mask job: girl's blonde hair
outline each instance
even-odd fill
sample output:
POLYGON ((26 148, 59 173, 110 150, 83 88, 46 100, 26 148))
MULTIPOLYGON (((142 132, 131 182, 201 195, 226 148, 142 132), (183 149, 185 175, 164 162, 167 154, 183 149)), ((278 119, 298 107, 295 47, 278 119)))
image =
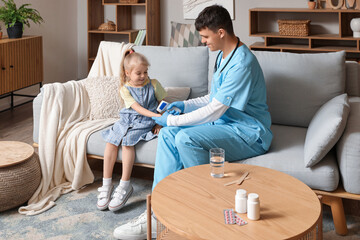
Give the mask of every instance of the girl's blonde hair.
POLYGON ((146 57, 143 55, 134 51, 135 50, 131 49, 126 51, 123 59, 121 65, 121 71, 122 69, 120 76, 120 89, 124 86, 128 79, 125 73, 125 70, 129 72, 131 72, 135 66, 141 65, 150 66, 150 65, 146 57))

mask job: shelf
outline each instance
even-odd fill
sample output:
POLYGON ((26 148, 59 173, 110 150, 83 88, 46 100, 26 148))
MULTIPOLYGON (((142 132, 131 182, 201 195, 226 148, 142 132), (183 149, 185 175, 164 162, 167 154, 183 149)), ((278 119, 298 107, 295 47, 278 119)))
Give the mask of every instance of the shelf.
POLYGON ((252 37, 260 37, 264 39, 264 42, 257 42, 251 45, 250 49, 267 51, 302 52, 306 53, 311 52, 331 52, 344 50, 347 54, 346 58, 356 59, 360 60, 360 38, 353 38, 350 26, 351 19, 360 17, 360 10, 336 9, 314 9, 314 10, 302 8, 255 8, 249 10, 250 23, 249 34, 252 37), (288 36, 280 35, 274 27, 278 27, 277 19, 300 20, 306 19, 311 20, 309 27, 310 36, 288 36), (336 24, 338 32, 330 32, 330 28, 334 31, 336 24), (327 27, 331 24, 332 28, 327 27))
POLYGON ((360 38, 355 38, 351 36, 340 37, 339 34, 312 34, 308 36, 291 36, 281 35, 277 32, 266 32, 262 33, 259 33, 251 34, 248 36, 253 37, 269 37, 284 38, 288 38, 307 39, 326 39, 345 40, 360 40, 360 38))
POLYGON ((105 5, 111 5, 128 6, 146 6, 146 1, 148 0, 141 0, 137 2, 139 3, 120 3, 120 1, 118 0, 102 0, 102 4, 105 5))
POLYGON ((360 53, 359 52, 356 47, 349 47, 343 46, 339 47, 335 46, 327 46, 315 47, 309 48, 309 46, 302 45, 288 44, 276 44, 268 46, 265 46, 265 43, 261 42, 257 42, 251 45, 251 49, 277 49, 281 50, 285 49, 290 50, 302 50, 310 52, 330 52, 341 51, 343 50, 347 52, 358 53, 360 53))
POLYGON ((88 33, 104 34, 126 34, 126 35, 130 34, 135 33, 137 34, 139 30, 130 30, 114 31, 109 31, 93 30, 89 30, 88 33))
POLYGON ((139 3, 122 3, 118 0, 87 0, 87 10, 88 22, 87 26, 88 38, 88 69, 89 71, 93 63, 94 57, 97 53, 101 41, 111 39, 111 41, 117 41, 133 43, 138 35, 139 29, 136 28, 146 28, 145 45, 160 45, 160 41, 161 37, 160 32, 160 0, 139 0, 139 3), (102 31, 98 30, 100 25, 105 22, 105 6, 115 8, 115 19, 113 20, 115 24, 115 31, 102 31), (134 14, 140 11, 133 11, 133 9, 141 6, 141 15, 145 15, 145 21, 134 21, 134 14))
POLYGON ((294 12, 305 13, 358 13, 359 11, 360 10, 352 9, 317 9, 299 8, 253 8, 248 11, 253 12, 279 12, 290 13, 294 12))

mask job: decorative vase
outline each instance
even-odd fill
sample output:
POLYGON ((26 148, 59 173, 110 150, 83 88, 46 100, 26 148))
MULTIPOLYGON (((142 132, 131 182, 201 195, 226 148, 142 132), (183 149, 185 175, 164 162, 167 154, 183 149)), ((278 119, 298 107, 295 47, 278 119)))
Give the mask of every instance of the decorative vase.
POLYGON ((1 31, 0 33, 0 39, 2 39, 2 37, 3 33, 1 31))
POLYGON ((311 9, 315 9, 316 5, 316 2, 314 1, 308 1, 308 8, 311 9))
POLYGON ((355 9, 356 4, 355 3, 356 0, 345 0, 346 8, 349 9, 355 9))
POLYGON ((360 18, 353 18, 350 23, 350 26, 353 32, 353 37, 356 38, 360 38, 360 18))
POLYGON ((10 27, 9 24, 7 29, 8 37, 11 39, 18 38, 22 38, 23 32, 23 23, 19 22, 17 22, 13 25, 15 26, 10 27))

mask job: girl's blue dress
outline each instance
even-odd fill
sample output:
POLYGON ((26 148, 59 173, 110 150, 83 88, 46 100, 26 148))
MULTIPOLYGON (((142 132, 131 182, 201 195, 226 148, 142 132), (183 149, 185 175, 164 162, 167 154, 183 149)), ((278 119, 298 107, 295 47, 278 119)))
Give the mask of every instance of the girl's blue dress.
MULTIPOLYGON (((149 141, 157 136, 151 132, 152 128, 156 125, 155 121, 148 117, 141 115, 131 108, 123 108, 120 112, 120 119, 110 128, 102 132, 103 139, 107 142, 117 146, 121 145, 126 146, 134 146, 141 140, 149 141)), ((141 87, 137 87, 125 86, 130 92, 130 93, 137 103, 139 103, 143 107, 155 113, 158 104, 157 100, 155 96, 155 90, 150 80, 145 86, 141 87)))

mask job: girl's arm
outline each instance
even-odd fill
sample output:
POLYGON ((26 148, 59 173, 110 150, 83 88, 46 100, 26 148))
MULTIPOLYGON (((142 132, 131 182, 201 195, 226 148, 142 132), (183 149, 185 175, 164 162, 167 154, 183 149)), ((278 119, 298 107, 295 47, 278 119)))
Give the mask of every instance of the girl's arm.
POLYGON ((159 117, 162 115, 160 114, 159 114, 152 112, 145 108, 140 105, 139 103, 135 102, 131 105, 132 110, 133 109, 140 114, 147 117, 159 117))

